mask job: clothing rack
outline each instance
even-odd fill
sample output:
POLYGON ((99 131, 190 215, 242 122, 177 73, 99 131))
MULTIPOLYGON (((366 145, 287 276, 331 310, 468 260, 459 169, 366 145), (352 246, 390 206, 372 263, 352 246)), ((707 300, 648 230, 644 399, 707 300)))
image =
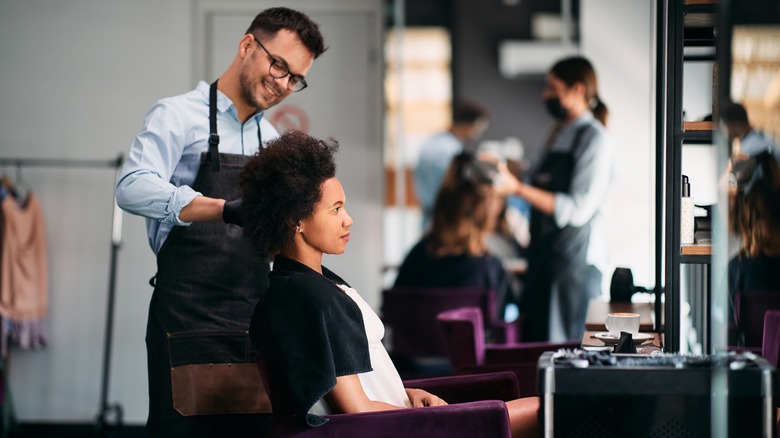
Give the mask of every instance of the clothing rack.
MULTIPOLYGON (((116 292, 116 277, 118 253, 122 237, 122 211, 117 204, 114 195, 113 204, 111 249, 106 322, 104 341, 100 403, 93 430, 95 436, 101 436, 105 434, 105 428, 109 414, 114 413, 115 426, 121 426, 123 419, 123 409, 119 403, 108 404, 109 374, 113 332, 114 308, 114 303, 116 292)), ((115 160, 86 159, 21 158, 0 158, 0 166, 15 166, 18 170, 22 167, 89 168, 93 169, 110 168, 115 169, 115 180, 124 162, 124 157, 120 154, 115 160)))

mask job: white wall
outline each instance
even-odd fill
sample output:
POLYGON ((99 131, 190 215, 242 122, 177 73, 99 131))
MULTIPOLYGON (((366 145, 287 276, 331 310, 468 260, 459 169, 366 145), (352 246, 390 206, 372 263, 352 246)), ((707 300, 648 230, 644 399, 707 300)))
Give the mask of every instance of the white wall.
MULTIPOLYGON (((0 157, 83 158, 111 159, 126 153, 143 120, 144 114, 156 99, 189 91, 200 77, 194 72, 202 48, 195 44, 195 10, 200 2, 188 0, 106 2, 98 0, 0 0, 0 150, 0 157)), ((41 351, 12 350, 9 377, 17 414, 23 422, 90 422, 98 412, 109 266, 112 200, 114 175, 112 169, 94 170, 25 168, 22 175, 42 200, 49 243, 50 283, 49 346, 41 351)), ((317 127, 313 134, 334 136, 343 141, 339 161, 345 179, 353 214, 363 220, 363 243, 354 238, 341 265, 354 266, 352 283, 375 301, 379 288, 381 183, 372 175, 381 175, 381 92, 379 68, 365 67, 364 89, 354 90, 344 98, 361 113, 361 136, 352 135, 353 120, 335 110, 341 102, 324 100, 312 113, 313 118, 326 112, 328 128, 317 127)), ((125 423, 143 424, 147 413, 146 357, 144 339, 148 303, 153 289, 147 283, 155 271, 155 260, 148 246, 143 219, 125 214, 124 239, 119 258, 115 328, 109 402, 118 402, 125 410, 125 423)), ((337 5, 371 11, 367 19, 376 25, 366 26, 362 41, 379 46, 381 9, 379 1, 331 0, 326 1, 285 1, 285 6, 311 9, 324 17, 337 5)), ((236 42, 257 11, 279 2, 237 1, 223 3, 253 10, 236 31, 236 42)), ((349 86, 330 77, 316 77, 316 62, 311 80, 334 94, 338 85, 349 86)), ((381 55, 360 53, 361 66, 370 57, 381 63, 381 55)), ((322 57, 347 56, 349 52, 333 49, 322 57)), ((324 37, 341 32, 323 27, 324 37)), ((14 168, 1 169, 13 177, 14 168)))
POLYGON ((607 292, 615 266, 628 267, 633 271, 635 284, 652 287, 654 283, 655 151, 654 93, 655 71, 654 25, 655 7, 653 1, 597 0, 582 0, 580 8, 580 29, 582 54, 590 59, 597 71, 600 95, 610 111, 608 129, 616 159, 618 174, 613 198, 606 208, 604 222, 612 267, 604 273, 604 287, 607 292))

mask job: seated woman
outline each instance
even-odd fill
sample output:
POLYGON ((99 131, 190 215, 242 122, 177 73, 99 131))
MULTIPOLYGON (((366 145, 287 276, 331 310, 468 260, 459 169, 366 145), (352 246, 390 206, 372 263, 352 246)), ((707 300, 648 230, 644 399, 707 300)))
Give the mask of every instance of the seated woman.
MULTIPOLYGON (((348 283, 321 265, 323 254, 343 254, 350 237, 349 229, 353 222, 345 207, 345 193, 335 174, 334 154, 338 146, 335 141, 322 141, 298 132, 290 132, 273 141, 246 165, 241 176, 246 233, 261 253, 275 254, 269 287, 256 307, 250 329, 251 339, 286 396, 274 409, 306 422, 310 426, 322 425, 325 421, 316 414, 335 413, 350 413, 442 405, 447 403, 434 395, 421 390, 406 389, 381 342, 384 332, 380 319, 348 283)), ((510 401, 507 406, 514 436, 530 436, 537 433, 538 397, 510 401)))
POLYGON ((514 302, 517 295, 510 277, 505 270, 500 259, 488 252, 487 237, 496 227, 503 205, 503 198, 493 187, 493 177, 481 166, 487 163, 478 162, 472 154, 463 153, 453 158, 444 178, 434 205, 430 229, 408 254, 400 267, 394 286, 435 287, 481 287, 493 289, 496 294, 497 314, 490 316, 495 320, 503 321, 505 307, 514 302))
POLYGON ((729 261, 729 290, 731 297, 739 290, 767 290, 780 292, 780 169, 775 158, 769 153, 765 152, 744 162, 735 164, 735 172, 739 174, 736 189, 730 196, 730 216, 729 220, 731 231, 740 238, 742 246, 739 253, 729 261), (751 168, 744 173, 745 168, 751 168))

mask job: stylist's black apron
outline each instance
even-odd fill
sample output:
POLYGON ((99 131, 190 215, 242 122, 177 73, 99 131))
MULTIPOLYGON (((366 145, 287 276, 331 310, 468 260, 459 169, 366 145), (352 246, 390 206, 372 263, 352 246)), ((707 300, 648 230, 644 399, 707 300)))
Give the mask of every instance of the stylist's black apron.
MULTIPOLYGON (((527 341, 545 341, 549 339, 549 325, 551 312, 558 312, 568 330, 569 325, 581 318, 584 324, 588 293, 584 288, 588 273, 586 258, 591 228, 589 223, 581 227, 566 226, 562 228, 558 227, 553 217, 533 208, 531 212, 530 227, 531 240, 528 252, 529 267, 521 303, 521 312, 525 314, 522 338, 527 341), (558 294, 555 308, 551 308, 552 296, 554 285, 558 294)), ((590 125, 585 125, 576 131, 571 147, 568 152, 548 152, 534 175, 531 183, 534 187, 554 193, 570 193, 573 174, 575 164, 587 145, 581 141, 583 135, 590 125)))
MULTIPOLYGON (((249 340, 248 330, 254 308, 261 294, 268 286, 269 262, 256 257, 241 227, 220 222, 196 222, 188 226, 174 226, 158 254, 155 287, 151 301, 146 337, 148 357, 150 407, 148 426, 149 436, 170 437, 261 436, 261 428, 270 416, 258 413, 270 411, 270 406, 255 366, 255 352, 249 340)), ((241 155, 218 153, 218 137, 216 133, 216 82, 211 86, 210 99, 211 142, 208 153, 202 154, 200 166, 192 188, 208 197, 231 200, 239 197, 238 175, 241 167, 249 158, 241 155)))

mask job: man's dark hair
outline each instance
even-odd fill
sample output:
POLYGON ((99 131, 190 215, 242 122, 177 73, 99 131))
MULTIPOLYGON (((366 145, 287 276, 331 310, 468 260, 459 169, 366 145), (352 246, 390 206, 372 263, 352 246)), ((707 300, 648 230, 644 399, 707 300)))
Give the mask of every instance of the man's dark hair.
POLYGON ((336 167, 334 155, 338 149, 338 142, 332 139, 327 141, 318 139, 297 131, 290 131, 271 141, 245 164, 240 175, 240 183, 243 202, 244 229, 262 258, 292 244, 296 226, 314 213, 314 208, 321 198, 321 186, 324 181, 335 176, 336 167))
POLYGON ((257 15, 248 29, 245 34, 255 34, 258 36, 273 37, 280 29, 286 29, 295 32, 303 43, 313 55, 315 59, 321 55, 327 49, 324 45, 324 40, 319 28, 318 24, 313 21, 306 15, 298 11, 283 7, 268 8, 257 15))
POLYGON ((456 101, 453 107, 453 123, 460 124, 472 124, 480 119, 490 117, 487 109, 477 102, 469 100, 456 101))
POLYGON ((722 120, 727 123, 733 123, 748 124, 748 116, 744 106, 738 103, 730 103, 724 107, 720 115, 722 120))

